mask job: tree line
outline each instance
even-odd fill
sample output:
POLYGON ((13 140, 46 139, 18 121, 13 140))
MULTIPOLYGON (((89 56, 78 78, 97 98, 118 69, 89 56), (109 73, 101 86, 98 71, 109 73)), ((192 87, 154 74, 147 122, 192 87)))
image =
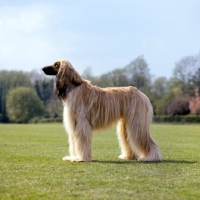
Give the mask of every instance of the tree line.
MULTIPOLYGON (((82 74, 83 78, 90 80, 92 84, 101 87, 113 87, 132 86, 136 87, 147 95, 151 101, 154 109, 154 113, 156 116, 163 115, 175 116, 176 115, 187 115, 189 114, 200 115, 200 54, 197 55, 185 57, 175 64, 172 77, 168 79, 165 77, 160 77, 154 78, 151 74, 147 63, 143 56, 140 56, 135 59, 126 66, 122 68, 118 68, 99 76, 93 76, 91 68, 86 68, 82 74)), ((47 77, 41 72, 35 70, 29 73, 21 71, 14 71, 0 70, 0 122, 6 122, 27 123, 36 118, 52 118, 54 119, 62 117, 62 103, 58 100, 56 98, 53 91, 53 79, 47 77)))

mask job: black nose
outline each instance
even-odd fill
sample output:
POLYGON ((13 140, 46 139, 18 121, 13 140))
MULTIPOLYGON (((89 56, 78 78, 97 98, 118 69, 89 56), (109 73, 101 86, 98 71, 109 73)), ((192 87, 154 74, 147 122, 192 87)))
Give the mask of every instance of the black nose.
POLYGON ((57 70, 55 70, 53 66, 46 66, 42 68, 43 72, 47 75, 55 75, 53 76, 57 75, 57 70))
POLYGON ((46 66, 42 68, 43 72, 47 75, 50 75, 49 72, 50 71, 52 70, 49 70, 47 66, 46 66))

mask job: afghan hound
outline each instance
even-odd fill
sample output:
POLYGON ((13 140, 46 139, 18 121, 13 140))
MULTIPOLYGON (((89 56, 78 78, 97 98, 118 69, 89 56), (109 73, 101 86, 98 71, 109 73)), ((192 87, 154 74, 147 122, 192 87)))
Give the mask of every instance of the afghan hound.
POLYGON ((83 79, 73 67, 70 62, 63 60, 59 60, 52 65, 47 66, 42 69, 46 75, 55 75, 55 92, 58 99, 62 100, 64 108, 63 117, 64 127, 68 133, 69 145, 69 155, 62 159, 66 161, 82 162, 92 161, 92 131, 105 128, 117 122, 117 131, 121 152, 120 159, 124 159, 144 161, 161 161, 161 153, 156 143, 152 138, 149 130, 153 112, 151 104, 147 96, 136 88, 131 86, 127 87, 119 87, 101 88, 93 85, 88 81, 83 79))

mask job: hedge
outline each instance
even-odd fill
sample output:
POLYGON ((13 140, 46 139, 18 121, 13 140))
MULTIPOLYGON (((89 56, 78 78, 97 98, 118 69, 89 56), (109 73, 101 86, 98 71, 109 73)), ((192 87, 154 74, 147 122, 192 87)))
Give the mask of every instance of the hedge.
POLYGON ((61 117, 53 118, 43 118, 35 117, 37 118, 33 118, 28 122, 31 123, 47 123, 62 122, 63 121, 61 117))
POLYGON ((173 115, 175 116, 171 115, 158 115, 160 116, 155 115, 153 118, 154 123, 155 122, 166 123, 164 122, 170 123, 168 122, 172 123, 174 122, 177 123, 200 123, 200 115, 173 115))

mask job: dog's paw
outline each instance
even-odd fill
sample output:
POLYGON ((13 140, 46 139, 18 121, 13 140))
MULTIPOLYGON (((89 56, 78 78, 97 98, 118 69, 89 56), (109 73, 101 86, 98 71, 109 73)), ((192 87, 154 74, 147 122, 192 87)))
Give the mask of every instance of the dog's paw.
POLYGON ((117 158, 127 160, 128 158, 126 155, 122 154, 117 158))
POLYGON ((93 160, 91 159, 81 159, 83 158, 76 156, 78 157, 70 156, 65 156, 64 158, 63 156, 63 161, 67 161, 76 162, 89 162, 93 160))
POLYGON ((65 156, 64 158, 63 156, 63 161, 67 161, 76 162, 81 162, 84 161, 79 158, 80 157, 69 156, 65 156))
POLYGON ((73 159, 71 159, 71 162, 84 162, 84 160, 79 157, 73 157, 73 159))
POLYGON ((122 154, 117 158, 125 160, 137 160, 137 157, 136 159, 135 155, 128 156, 124 154, 122 154))
POLYGON ((70 156, 66 156, 61 159, 64 161, 70 161, 75 157, 70 156))
POLYGON ((71 162, 91 162, 93 160, 91 159, 87 158, 89 159, 84 159, 80 157, 73 157, 73 159, 71 159, 71 162))

